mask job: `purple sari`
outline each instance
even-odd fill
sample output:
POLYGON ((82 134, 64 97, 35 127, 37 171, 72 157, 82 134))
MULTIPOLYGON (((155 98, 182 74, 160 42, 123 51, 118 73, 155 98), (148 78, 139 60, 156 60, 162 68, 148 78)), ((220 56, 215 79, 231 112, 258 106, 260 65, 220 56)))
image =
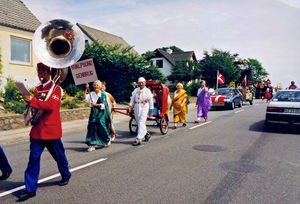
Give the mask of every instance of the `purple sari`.
POLYGON ((204 117, 205 120, 207 120, 208 111, 209 111, 212 105, 210 95, 208 91, 206 93, 205 90, 200 88, 201 90, 199 94, 198 95, 196 104, 197 104, 197 118, 204 117))

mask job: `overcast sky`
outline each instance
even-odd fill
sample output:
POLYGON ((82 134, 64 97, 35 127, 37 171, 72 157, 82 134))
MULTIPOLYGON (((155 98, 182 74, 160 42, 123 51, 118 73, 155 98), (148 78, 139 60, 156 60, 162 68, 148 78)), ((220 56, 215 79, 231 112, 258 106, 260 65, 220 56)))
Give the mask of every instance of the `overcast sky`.
POLYGON ((291 80, 295 80, 297 85, 300 86, 300 0, 63 0, 23 0, 24 3, 41 22, 60 18, 68 20, 74 23, 80 23, 121 37, 131 45, 141 54, 149 50, 167 46, 174 45, 186 51, 195 51, 197 59, 201 59, 205 50, 210 51, 214 48, 239 54, 241 58, 254 58, 261 62, 264 68, 268 71, 270 80, 274 86, 281 82, 284 88, 288 86, 291 80))

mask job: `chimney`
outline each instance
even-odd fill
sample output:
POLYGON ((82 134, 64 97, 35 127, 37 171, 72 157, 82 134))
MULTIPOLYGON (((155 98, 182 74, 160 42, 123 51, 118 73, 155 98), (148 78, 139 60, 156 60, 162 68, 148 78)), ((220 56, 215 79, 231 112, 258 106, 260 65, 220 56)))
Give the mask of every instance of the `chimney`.
POLYGON ((169 48, 166 50, 168 54, 172 54, 172 49, 169 48))

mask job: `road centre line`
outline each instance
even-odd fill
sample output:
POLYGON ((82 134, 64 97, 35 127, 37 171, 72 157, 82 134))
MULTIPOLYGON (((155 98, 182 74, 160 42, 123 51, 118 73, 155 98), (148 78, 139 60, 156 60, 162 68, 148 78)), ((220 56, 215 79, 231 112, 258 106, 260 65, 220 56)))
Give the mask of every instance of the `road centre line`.
POLYGON ((234 114, 241 112, 245 110, 242 109, 233 113, 236 113, 234 114))
POLYGON ((188 129, 193 129, 198 127, 206 125, 212 122, 213 121, 209 121, 204 123, 191 127, 191 128, 188 129))
MULTIPOLYGON (((107 160, 107 158, 103 158, 96 160, 76 167, 75 167, 71 169, 70 168, 70 172, 73 172, 87 167, 101 162, 107 160)), ((23 186, 20 186, 16 188, 0 193, 0 198, 13 193, 20 190, 25 189, 25 185, 21 185, 23 186)), ((55 174, 51 176, 38 180, 38 183, 41 183, 52 179, 57 177, 61 176, 60 173, 56 173, 58 174, 55 174)))

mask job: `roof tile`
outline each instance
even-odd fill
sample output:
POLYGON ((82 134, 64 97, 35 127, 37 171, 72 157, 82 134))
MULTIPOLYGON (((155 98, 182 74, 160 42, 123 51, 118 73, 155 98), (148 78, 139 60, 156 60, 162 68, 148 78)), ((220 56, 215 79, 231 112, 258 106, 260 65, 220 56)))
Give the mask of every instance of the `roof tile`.
POLYGON ((20 29, 27 31, 34 32, 41 23, 34 15, 25 5, 22 1, 18 0, 0 0, 0 25, 20 29))

